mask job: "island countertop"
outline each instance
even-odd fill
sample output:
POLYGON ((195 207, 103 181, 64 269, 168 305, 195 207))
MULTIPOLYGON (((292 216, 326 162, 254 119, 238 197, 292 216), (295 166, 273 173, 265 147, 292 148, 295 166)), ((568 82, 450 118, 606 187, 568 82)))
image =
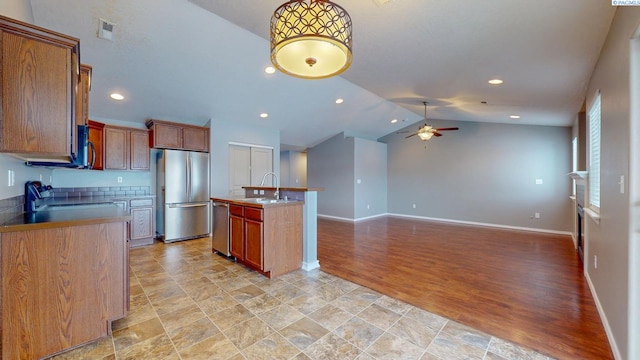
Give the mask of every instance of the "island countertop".
MULTIPOLYGON (((320 188, 294 187, 280 187, 278 189, 281 191, 306 192, 309 191, 324 191, 324 188, 320 188)), ((261 190, 276 190, 276 187, 268 186, 243 186, 242 188, 249 190, 254 190, 252 189, 261 190)))
POLYGON ((263 209, 266 208, 284 206, 300 205, 304 204, 304 201, 298 200, 280 200, 276 202, 274 199, 259 198, 250 198, 228 197, 224 198, 220 197, 211 197, 211 200, 215 202, 220 202, 233 204, 263 209), (265 199, 261 203, 259 199, 265 199))

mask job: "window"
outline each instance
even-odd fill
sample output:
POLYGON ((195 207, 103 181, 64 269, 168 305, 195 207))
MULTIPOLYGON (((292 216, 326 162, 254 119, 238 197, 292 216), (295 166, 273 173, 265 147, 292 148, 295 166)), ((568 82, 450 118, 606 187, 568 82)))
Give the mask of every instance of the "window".
MULTIPOLYGON (((577 166, 578 160, 578 141, 577 137, 573 137, 572 142, 572 172, 576 172, 578 169, 578 164, 577 166)), ((573 193, 574 197, 576 194, 576 190, 575 181, 574 179, 573 193)))
POLYGON ((589 174, 588 181, 589 187, 588 191, 589 205, 594 211, 599 211, 600 205, 600 161, 601 127, 601 95, 599 90, 589 111, 589 126, 588 130, 589 138, 589 166, 588 170, 589 174))

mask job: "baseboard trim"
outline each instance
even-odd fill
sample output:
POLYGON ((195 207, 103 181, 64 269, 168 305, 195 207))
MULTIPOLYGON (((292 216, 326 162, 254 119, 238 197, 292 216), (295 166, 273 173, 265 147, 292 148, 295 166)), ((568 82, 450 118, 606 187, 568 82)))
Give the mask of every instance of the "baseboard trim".
POLYGON ((315 261, 308 263, 310 262, 303 262, 302 265, 302 270, 309 271, 320 268, 320 264, 318 260, 315 260, 315 261))
POLYGON ((551 234, 573 236, 572 232, 568 231, 561 231, 555 230, 534 228, 514 226, 498 224, 475 222, 450 219, 446 219, 429 217, 391 213, 384 213, 368 217, 358 218, 357 219, 318 214, 318 218, 323 218, 340 221, 356 223, 357 222, 385 216, 389 216, 405 218, 443 222, 468 225, 515 230, 545 233, 551 234))
POLYGON ((623 358, 618 347, 614 336, 605 313, 600 302, 588 272, 584 272, 584 274, 593 298, 597 309, 606 334, 614 356, 614 359, 618 360, 622 360, 623 358))

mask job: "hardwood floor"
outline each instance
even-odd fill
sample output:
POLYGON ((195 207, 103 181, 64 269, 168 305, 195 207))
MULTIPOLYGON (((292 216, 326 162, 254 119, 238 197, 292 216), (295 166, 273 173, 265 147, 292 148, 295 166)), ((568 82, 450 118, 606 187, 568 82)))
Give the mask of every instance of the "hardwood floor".
POLYGON ((481 227, 390 217, 382 217, 354 224, 318 218, 318 255, 322 270, 485 332, 514 342, 559 359, 614 359, 610 347, 571 238, 567 236, 481 227))

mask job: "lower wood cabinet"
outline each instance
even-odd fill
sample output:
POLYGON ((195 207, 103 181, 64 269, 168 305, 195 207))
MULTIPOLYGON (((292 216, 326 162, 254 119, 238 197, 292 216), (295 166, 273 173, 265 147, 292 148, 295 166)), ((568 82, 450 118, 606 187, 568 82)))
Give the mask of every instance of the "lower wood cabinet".
POLYGON ((230 232, 230 253, 239 262, 258 271, 266 276, 271 278, 300 268, 302 264, 302 244, 303 240, 302 225, 302 203, 283 206, 269 206, 260 208, 230 204, 230 222, 229 226, 230 232))
POLYGON ((145 197, 143 198, 137 198, 115 199, 114 202, 124 208, 130 210, 132 220, 129 226, 129 238, 131 247, 135 247, 153 244, 155 239, 155 203, 153 198, 145 197))
POLYGON ((229 204, 229 222, 230 254, 235 257, 239 261, 244 261, 245 257, 244 252, 244 207, 239 205, 229 204))
POLYGON ((0 295, 1 315, 0 321, 1 331, 1 359, 39 359, 111 334, 111 322, 124 317, 129 307, 129 272, 128 243, 126 237, 126 221, 0 233, 0 251, 2 287, 0 295))

